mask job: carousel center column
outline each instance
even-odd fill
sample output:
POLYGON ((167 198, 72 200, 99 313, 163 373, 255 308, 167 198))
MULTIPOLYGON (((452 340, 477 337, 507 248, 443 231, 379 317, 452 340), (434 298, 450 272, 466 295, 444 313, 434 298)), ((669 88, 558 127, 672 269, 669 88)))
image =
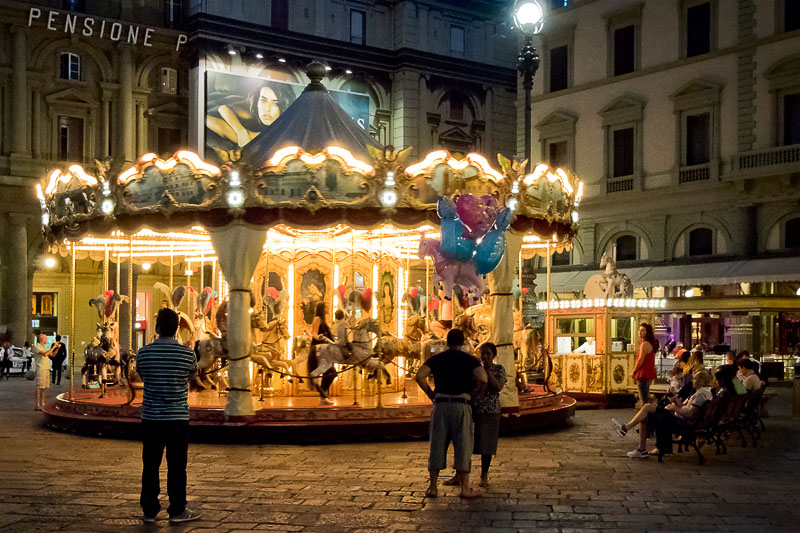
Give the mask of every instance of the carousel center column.
POLYGON ((492 319, 490 334, 490 339, 497 347, 497 363, 505 368, 507 379, 506 383, 500 394, 501 407, 515 407, 519 405, 519 400, 516 385, 516 366, 514 358, 513 333, 514 326, 513 320, 516 297, 512 294, 514 278, 522 243, 522 236, 509 230, 506 234, 507 247, 503 258, 495 270, 488 275, 488 281, 490 290, 492 319))
POLYGON ((266 240, 266 230, 252 227, 236 222, 224 228, 210 230, 211 239, 218 256, 220 265, 229 287, 228 318, 227 331, 229 390, 225 412, 230 422, 243 422, 254 414, 250 385, 249 367, 250 343, 250 283, 266 240))
POLYGON ((10 282, 8 286, 10 300, 11 320, 9 321, 13 328, 13 342, 18 346, 22 346, 26 340, 32 340, 29 334, 30 318, 30 295, 28 289, 28 244, 27 223, 31 217, 20 213, 13 213, 9 215, 10 227, 10 252, 7 257, 13 258, 10 264, 10 282))

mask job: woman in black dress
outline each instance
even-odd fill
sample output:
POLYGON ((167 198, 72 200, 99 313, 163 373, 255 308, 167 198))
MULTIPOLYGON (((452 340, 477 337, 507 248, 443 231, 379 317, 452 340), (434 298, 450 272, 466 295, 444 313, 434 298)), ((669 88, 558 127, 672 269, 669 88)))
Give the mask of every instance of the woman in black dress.
MULTIPOLYGON (((335 343, 334 339, 330 329, 326 321, 326 302, 320 302, 316 305, 314 318, 312 322, 312 328, 311 335, 312 337, 308 360, 308 371, 309 375, 318 366, 318 362, 316 352, 316 346, 325 343, 335 343)), ((333 401, 329 400, 329 388, 336 376, 336 370, 331 367, 322 377, 321 386, 317 389, 321 397, 320 405, 333 405, 333 401)))

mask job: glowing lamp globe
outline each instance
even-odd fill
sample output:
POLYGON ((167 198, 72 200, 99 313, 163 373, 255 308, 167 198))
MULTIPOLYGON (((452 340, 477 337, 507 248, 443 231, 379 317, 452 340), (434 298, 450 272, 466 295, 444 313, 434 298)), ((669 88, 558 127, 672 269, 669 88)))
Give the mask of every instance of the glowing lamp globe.
POLYGON ((513 7, 513 17, 515 26, 527 35, 533 35, 538 34, 542 31, 544 24, 544 10, 537 0, 518 0, 513 7))

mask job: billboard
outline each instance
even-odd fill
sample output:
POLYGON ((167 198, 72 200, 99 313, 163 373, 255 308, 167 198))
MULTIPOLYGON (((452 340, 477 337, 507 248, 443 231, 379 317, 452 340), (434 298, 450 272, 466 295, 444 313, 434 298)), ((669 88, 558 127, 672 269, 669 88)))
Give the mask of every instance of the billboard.
MULTIPOLYGON (((228 159, 229 151, 243 148, 259 134, 264 131, 300 96, 305 85, 253 76, 245 76, 209 70, 206 74, 206 90, 205 159, 219 164, 228 159)), ((369 133, 370 113, 369 96, 365 94, 339 91, 331 91, 332 98, 352 117, 353 121, 369 133)))

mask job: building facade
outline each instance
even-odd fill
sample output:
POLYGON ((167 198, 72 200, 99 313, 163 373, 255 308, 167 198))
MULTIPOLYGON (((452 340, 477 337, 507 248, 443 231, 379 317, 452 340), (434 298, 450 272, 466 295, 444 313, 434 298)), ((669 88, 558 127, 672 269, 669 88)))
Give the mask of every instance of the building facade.
POLYGON ((656 320, 663 340, 671 333, 687 344, 727 345, 762 353, 786 353, 798 349, 800 286, 800 56, 800 4, 784 0, 552 0, 545 32, 536 44, 542 58, 533 101, 533 153, 552 165, 570 168, 586 182, 586 196, 581 208, 581 228, 572 252, 554 257, 553 287, 563 298, 580 292, 589 275, 596 273, 604 253, 616 259, 619 268, 629 274, 639 295, 668 299, 668 310, 656 320))
MULTIPOLYGON (((19 346, 38 329, 47 333, 64 332, 70 323, 68 263, 64 258, 48 256, 40 237, 40 210, 34 187, 49 169, 80 163, 92 174, 97 160, 110 160, 112 176, 149 151, 166 158, 180 148, 188 148, 213 161, 232 157, 286 108, 306 83, 305 67, 313 58, 325 63, 329 73, 325 83, 352 117, 382 143, 400 147, 413 146, 415 157, 439 146, 458 152, 478 151, 492 158, 497 151, 511 156, 516 148, 516 39, 505 22, 509 10, 506 2, 486 0, 465 1, 181 0, 44 0, 25 2, 3 1, 0 28, 0 200, 3 208, 0 223, 0 327, 19 346)), ((76 293, 76 338, 88 340, 94 332, 94 318, 82 312, 85 302, 102 291, 102 257, 79 260, 76 293)), ((145 273, 135 272, 136 286, 147 287, 168 276, 162 264, 145 273)), ((113 256, 108 275, 113 289, 116 275, 113 256)), ((127 280, 124 264, 120 276, 127 280)), ((181 274, 185 265, 174 265, 181 274)))

